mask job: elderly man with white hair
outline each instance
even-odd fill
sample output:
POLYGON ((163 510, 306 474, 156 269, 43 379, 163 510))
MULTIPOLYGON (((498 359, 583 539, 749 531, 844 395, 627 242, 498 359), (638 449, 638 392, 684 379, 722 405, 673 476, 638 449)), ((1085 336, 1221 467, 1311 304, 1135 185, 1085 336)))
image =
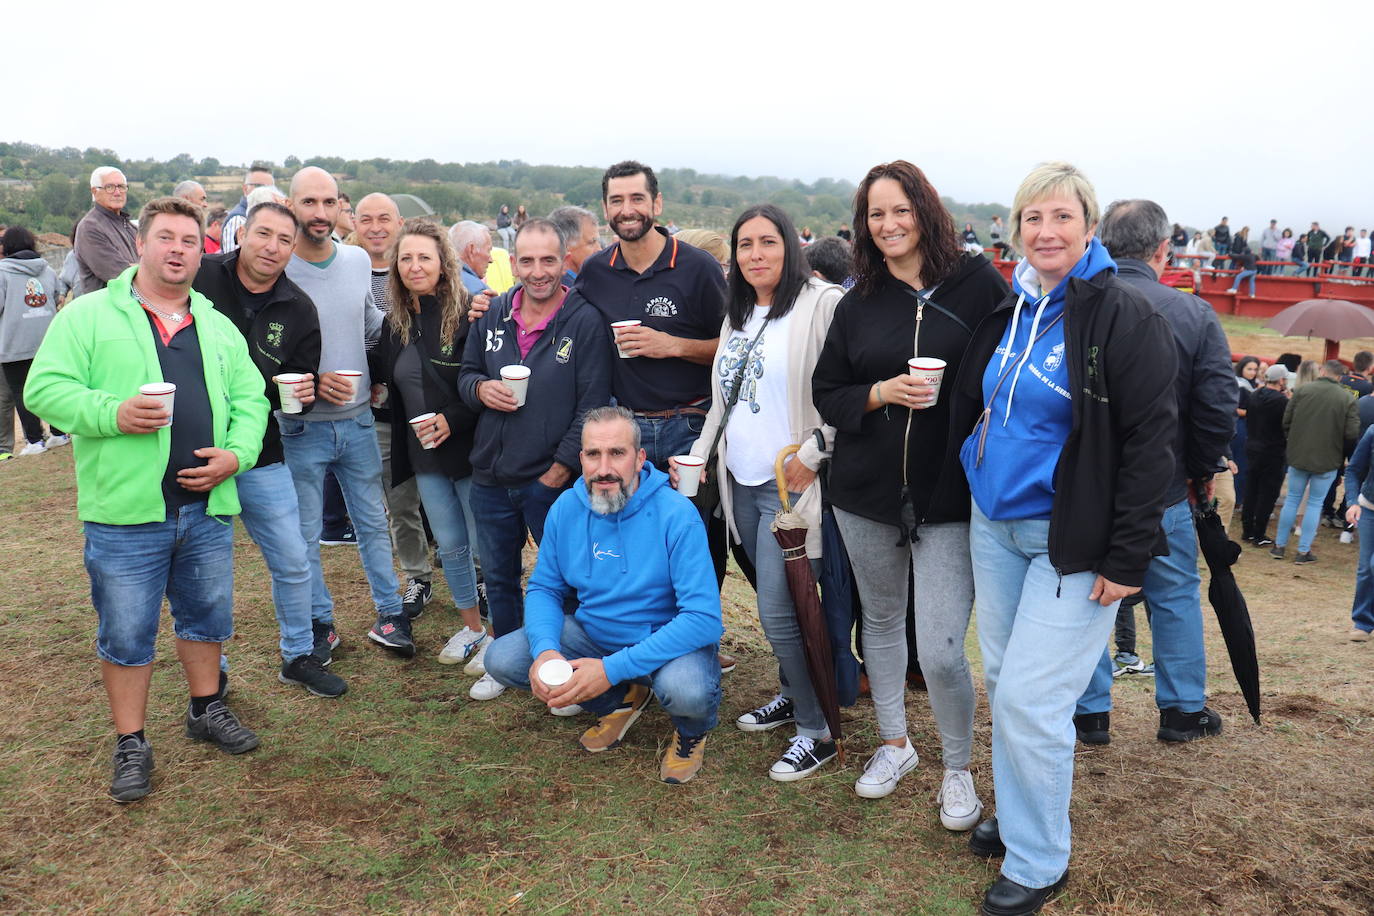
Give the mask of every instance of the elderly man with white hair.
POLYGON ((450 240, 462 264, 461 277, 464 286, 471 294, 476 295, 489 290, 484 277, 492 261, 492 242, 490 232, 481 224, 465 219, 449 229, 450 240))
POLYGON ((85 294, 105 288, 108 282, 139 260, 135 245, 136 230, 127 213, 128 183, 123 173, 117 167, 106 166, 94 169, 90 179, 93 206, 78 224, 74 246, 80 274, 79 294, 85 294))
POLYGON ((203 210, 208 209, 208 197, 204 188, 200 183, 192 179, 187 179, 178 183, 173 190, 173 196, 179 198, 187 200, 203 210))

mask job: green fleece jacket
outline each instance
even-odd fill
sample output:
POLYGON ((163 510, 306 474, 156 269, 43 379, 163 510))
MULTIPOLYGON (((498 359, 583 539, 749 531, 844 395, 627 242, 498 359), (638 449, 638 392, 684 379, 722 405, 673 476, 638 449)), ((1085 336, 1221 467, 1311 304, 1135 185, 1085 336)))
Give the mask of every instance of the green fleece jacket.
MULTIPOLYGON (((115 525, 132 525, 164 521, 167 513, 160 485, 170 457, 171 427, 144 434, 124 434, 117 427, 119 404, 138 394, 140 385, 163 381, 157 352, 145 311, 132 297, 130 285, 138 267, 130 267, 102 289, 75 299, 56 315, 34 359, 23 393, 27 408, 72 435, 78 484, 78 515, 80 520, 115 525)), ((260 375, 237 328, 200 293, 191 291, 191 309, 201 350, 214 430, 214 446, 235 453, 241 473, 251 468, 259 454, 269 410, 260 375)), ((241 510, 232 476, 209 492, 207 515, 232 516, 241 510)))

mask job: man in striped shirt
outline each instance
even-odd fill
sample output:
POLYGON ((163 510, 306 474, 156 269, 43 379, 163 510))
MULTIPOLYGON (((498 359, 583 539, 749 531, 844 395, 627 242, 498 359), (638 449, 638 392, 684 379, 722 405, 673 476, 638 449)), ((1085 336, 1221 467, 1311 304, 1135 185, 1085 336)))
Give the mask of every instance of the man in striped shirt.
POLYGON ((221 252, 228 253, 238 248, 237 234, 246 221, 248 205, 247 197, 258 187, 275 186, 271 169, 259 163, 255 163, 246 174, 243 186, 243 196, 226 217, 221 236, 221 252))

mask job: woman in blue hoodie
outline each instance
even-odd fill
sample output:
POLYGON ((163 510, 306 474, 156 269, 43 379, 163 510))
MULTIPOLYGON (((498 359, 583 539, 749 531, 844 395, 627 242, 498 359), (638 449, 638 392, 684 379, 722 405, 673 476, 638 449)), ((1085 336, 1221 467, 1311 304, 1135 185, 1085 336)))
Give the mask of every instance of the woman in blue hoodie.
POLYGON ((983 913, 1035 913, 1067 880, 1075 704, 1105 649, 1120 599, 1139 591, 1150 556, 1164 551, 1160 527, 1176 429, 1176 347, 1167 324, 1136 291, 1116 279, 1114 262, 1093 235, 1100 214, 1093 189, 1081 172, 1066 163, 1048 163, 1035 168, 1016 193, 1011 221, 1014 242, 1027 256, 1014 273, 1012 297, 979 325, 956 384, 954 422, 970 430, 960 454, 973 498, 970 533, 979 638, 993 723, 993 771, 997 816, 976 828, 969 844, 975 853, 1005 856, 1000 879, 986 892, 983 913))

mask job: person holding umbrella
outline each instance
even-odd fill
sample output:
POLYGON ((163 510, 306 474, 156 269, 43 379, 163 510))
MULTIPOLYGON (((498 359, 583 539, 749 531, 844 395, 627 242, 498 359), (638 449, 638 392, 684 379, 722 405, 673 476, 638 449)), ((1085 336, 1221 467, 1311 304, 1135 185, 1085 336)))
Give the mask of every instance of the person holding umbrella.
POLYGON ((1007 285, 982 253, 964 253, 951 216, 922 171, 910 162, 900 160, 872 167, 855 196, 855 286, 840 303, 811 383, 819 413, 837 429, 827 491, 853 566, 862 605, 864 655, 881 743, 854 787, 861 798, 884 798, 919 759, 909 739, 905 709, 908 570, 914 574, 916 636, 932 709, 939 728, 945 773, 939 798, 941 822, 950 830, 969 830, 982 812, 969 770, 975 697, 964 645, 974 598, 968 539, 969 494, 956 454, 963 436, 950 436, 950 393, 973 329, 1006 297, 1007 285), (907 362, 914 357, 943 359, 948 384, 937 388, 910 373, 907 362))
POLYGON ((1013 275, 1013 295, 977 327, 952 392, 952 429, 971 430, 959 453, 972 493, 970 544, 978 612, 977 625, 992 719, 992 757, 997 816, 976 828, 969 844, 974 853, 1005 856, 1000 876, 983 898, 983 913, 1032 914, 1067 883, 1070 846, 1069 810, 1074 756, 1074 708, 1104 652, 1121 599, 1140 590, 1152 556, 1168 550, 1160 524, 1175 463, 1177 349, 1168 323, 1133 286, 1116 278, 1116 264, 1094 235, 1100 215, 1095 192, 1083 173, 1065 162, 1037 165, 1015 194, 1011 220, 1014 243, 1026 256, 1013 275))
MULTIPOLYGON (((776 781, 793 781, 807 776, 836 757, 839 752, 807 668, 801 630, 786 575, 782 551, 770 528, 781 506, 774 470, 775 458, 783 448, 797 444, 801 449, 785 466, 785 483, 795 510, 807 524, 806 554, 816 572, 821 554, 821 493, 816 471, 830 452, 835 430, 824 424, 810 397, 812 373, 843 289, 810 276, 796 229, 785 211, 766 203, 743 211, 730 234, 734 261, 729 275, 726 312, 712 366, 714 389, 711 409, 690 454, 710 461, 714 453, 722 504, 731 537, 742 545, 757 571, 757 601, 761 624, 782 670, 782 693, 767 704, 738 718, 741 730, 760 731, 795 721, 796 735, 768 773, 776 781)), ((679 471, 674 461, 670 473, 676 486, 679 471)))

